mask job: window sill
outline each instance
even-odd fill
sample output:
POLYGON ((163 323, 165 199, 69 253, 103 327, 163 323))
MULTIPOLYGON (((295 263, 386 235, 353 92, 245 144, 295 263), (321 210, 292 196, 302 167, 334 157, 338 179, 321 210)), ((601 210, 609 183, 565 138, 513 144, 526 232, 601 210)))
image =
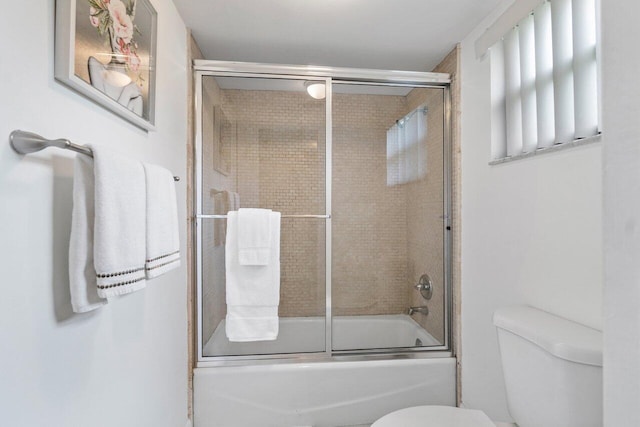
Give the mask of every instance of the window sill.
POLYGON ((601 137, 602 133, 601 132, 596 135, 590 137, 578 139, 570 142, 555 145, 545 148, 540 148, 535 151, 493 160, 489 162, 489 165, 497 165, 517 160, 535 157, 539 155, 561 151, 575 147, 579 147, 599 142, 601 142, 601 137))

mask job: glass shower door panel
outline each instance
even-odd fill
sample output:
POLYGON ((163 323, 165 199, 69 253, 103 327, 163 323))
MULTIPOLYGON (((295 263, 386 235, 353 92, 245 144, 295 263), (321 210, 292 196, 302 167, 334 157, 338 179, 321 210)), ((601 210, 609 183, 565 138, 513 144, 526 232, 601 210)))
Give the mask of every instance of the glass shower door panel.
POLYGON ((226 246, 226 219, 212 219, 204 224, 202 260, 202 308, 203 356, 261 355, 325 351, 325 236, 326 220, 322 218, 296 218, 289 215, 325 215, 325 199, 326 175, 325 143, 326 135, 325 101, 312 98, 306 92, 304 80, 291 79, 208 76, 203 78, 203 101, 202 210, 205 215, 222 215, 240 208, 263 208, 281 212, 279 333, 276 341, 229 342, 225 333, 225 281, 224 262, 226 246))
POLYGON ((445 250, 443 217, 445 213, 444 146, 444 91, 439 88, 426 88, 333 84, 333 171, 332 216, 332 350, 337 351, 427 347, 444 345, 445 329, 445 250), (424 299, 415 286, 425 272, 431 278, 434 291, 431 300, 424 299))

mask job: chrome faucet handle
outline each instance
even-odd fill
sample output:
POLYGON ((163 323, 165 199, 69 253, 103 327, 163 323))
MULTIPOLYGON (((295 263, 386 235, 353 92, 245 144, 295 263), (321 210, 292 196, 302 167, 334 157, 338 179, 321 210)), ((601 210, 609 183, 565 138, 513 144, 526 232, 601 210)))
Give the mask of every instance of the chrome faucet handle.
POLYGON ((419 291, 424 299, 429 300, 432 298, 433 292, 433 287, 432 282, 428 274, 423 274, 420 278, 418 283, 413 287, 419 291))

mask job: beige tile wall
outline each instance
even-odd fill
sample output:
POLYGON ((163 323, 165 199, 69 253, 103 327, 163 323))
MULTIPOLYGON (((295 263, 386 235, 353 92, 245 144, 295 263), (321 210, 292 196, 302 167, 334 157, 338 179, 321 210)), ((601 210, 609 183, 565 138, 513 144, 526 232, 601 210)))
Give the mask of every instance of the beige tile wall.
POLYGON ((412 231, 407 235, 407 279, 406 286, 409 301, 412 306, 426 306, 430 309, 428 317, 418 312, 412 317, 440 342, 444 344, 444 231, 443 227, 444 191, 443 168, 444 164, 443 129, 443 90, 416 88, 407 95, 408 108, 411 110, 423 104, 427 106, 427 175, 419 181, 406 184, 407 228, 412 231), (418 282, 421 275, 427 273, 433 282, 433 295, 430 301, 425 300, 414 287, 418 282))
MULTIPOLYGON (((225 90, 223 109, 231 115, 236 124, 237 144, 236 158, 232 159, 237 188, 240 195, 241 207, 258 207, 272 209, 287 214, 325 214, 325 103, 311 98, 304 92, 225 90)), ((279 313, 281 317, 322 316, 325 312, 325 221, 320 219, 284 219, 281 226, 281 299, 279 313)))
MULTIPOLYGON (((432 299, 427 302, 413 289, 409 288, 411 305, 428 305, 431 314, 426 318, 416 313, 413 317, 435 337, 444 343, 444 312, 446 301, 444 297, 443 231, 442 220, 438 217, 442 213, 443 189, 442 182, 434 178, 444 176, 440 173, 433 175, 429 173, 427 177, 427 192, 422 192, 418 185, 408 190, 408 203, 423 206, 418 209, 408 208, 409 229, 426 234, 426 239, 409 239, 409 286, 415 285, 420 275, 425 272, 429 274, 434 284, 434 293, 432 299), (420 217, 412 218, 422 208, 428 214, 421 219, 429 218, 428 222, 416 222, 420 217)), ((459 68, 459 46, 456 46, 433 71, 451 74, 451 220, 451 282, 453 305, 452 323, 454 352, 459 354, 460 348, 459 332, 460 294, 460 242, 461 230, 459 196, 460 192, 459 181, 461 171, 460 166, 460 103, 459 68)), ((441 170, 444 160, 442 148, 443 117, 442 98, 433 91, 415 89, 407 96, 410 109, 426 101, 430 108, 428 152, 428 170, 441 170)))
MULTIPOLYGON (((203 342, 207 341, 219 323, 226 315, 224 264, 224 246, 220 245, 214 233, 219 230, 215 223, 222 220, 202 220, 202 243, 203 247, 202 258, 202 292, 203 326, 203 342)), ((216 149, 220 144, 221 132, 214 132, 214 115, 222 106, 224 95, 213 77, 203 77, 202 146, 202 209, 204 213, 214 213, 214 202, 212 190, 220 191, 224 190, 235 191, 235 181, 232 174, 226 175, 215 168, 213 160, 216 149)), ((227 142, 230 146, 236 142, 230 138, 227 142)), ((230 148, 230 154, 236 151, 230 148)))
POLYGON ((461 350, 461 324, 460 320, 461 310, 461 231, 462 227, 461 220, 460 188, 461 168, 461 148, 460 144, 461 132, 461 110, 460 106, 461 98, 460 73, 460 45, 457 45, 433 71, 451 74, 451 149, 452 153, 451 170, 451 229, 451 254, 452 258, 451 263, 452 299, 453 304, 452 323, 451 327, 453 338, 452 346, 454 353, 458 359, 457 372, 457 402, 461 403, 461 368, 459 363, 461 350))
POLYGON ((333 171, 333 241, 332 290, 334 315, 384 314, 397 314, 407 310, 406 276, 407 245, 406 194, 404 186, 388 187, 386 169, 386 131, 407 112, 406 99, 401 96, 334 94, 333 171))
MULTIPOLYGON (((188 337, 189 341, 188 350, 189 365, 187 370, 188 378, 188 418, 192 419, 193 409, 193 370, 195 366, 196 343, 195 334, 196 329, 195 302, 196 287, 195 278, 195 262, 193 258, 194 237, 193 233, 187 232, 187 249, 188 299, 187 309, 188 323, 188 337)), ((187 212, 192 212, 194 197, 193 187, 194 161, 195 117, 194 98, 194 79, 190 77, 187 82, 187 118, 188 122, 187 129, 187 175, 186 179, 187 191, 187 212)), ((193 76, 193 60, 204 58, 190 31, 188 29, 188 45, 187 68, 190 72, 189 76, 193 76)), ((194 222, 192 215, 187 215, 188 230, 193 230, 194 222)))

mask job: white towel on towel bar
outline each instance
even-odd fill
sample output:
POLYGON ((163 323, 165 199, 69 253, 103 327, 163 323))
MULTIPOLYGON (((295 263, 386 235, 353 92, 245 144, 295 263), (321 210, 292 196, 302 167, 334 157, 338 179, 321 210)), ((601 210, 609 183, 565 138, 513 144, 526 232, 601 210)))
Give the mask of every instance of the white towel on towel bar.
POLYGON ((94 260, 97 281, 98 295, 103 298, 130 293, 145 287, 146 283, 145 269, 146 241, 146 188, 144 167, 140 162, 111 152, 100 147, 93 146, 95 182, 95 215, 94 260))
POLYGON ((270 260, 271 244, 271 217, 272 211, 267 209, 243 209, 238 210, 237 216, 238 250, 238 257, 240 265, 247 265, 264 266, 269 264, 270 260))
POLYGON ((75 313, 87 312, 98 308, 107 303, 107 300, 98 296, 94 262, 94 179, 94 173, 93 158, 79 154, 75 159, 73 185, 73 201, 72 220, 69 251, 69 269, 70 291, 72 308, 75 313))
POLYGON ((279 329, 278 308, 280 297, 280 220, 281 216, 279 212, 271 212, 269 216, 270 222, 270 249, 268 266, 243 265, 239 264, 238 231, 238 212, 232 211, 227 213, 227 241, 225 250, 227 314, 226 319, 226 334, 230 341, 241 342, 252 341, 273 340, 277 338, 279 329))
POLYGON ((180 266, 180 254, 179 227, 175 185, 172 173, 164 168, 156 165, 144 164, 146 183, 146 254, 145 269, 147 278, 152 279, 180 266))

